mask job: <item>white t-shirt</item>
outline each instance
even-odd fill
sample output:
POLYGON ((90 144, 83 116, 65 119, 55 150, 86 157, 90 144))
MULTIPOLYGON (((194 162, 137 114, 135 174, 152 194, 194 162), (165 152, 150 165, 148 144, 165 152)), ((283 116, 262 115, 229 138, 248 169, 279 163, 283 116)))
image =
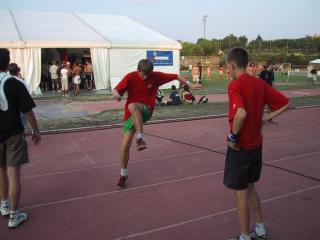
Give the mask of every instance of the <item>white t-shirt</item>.
POLYGON ((61 79, 68 79, 68 70, 64 68, 61 70, 61 79))
POLYGON ((49 69, 49 71, 51 75, 51 79, 58 79, 58 66, 55 65, 51 65, 49 69))

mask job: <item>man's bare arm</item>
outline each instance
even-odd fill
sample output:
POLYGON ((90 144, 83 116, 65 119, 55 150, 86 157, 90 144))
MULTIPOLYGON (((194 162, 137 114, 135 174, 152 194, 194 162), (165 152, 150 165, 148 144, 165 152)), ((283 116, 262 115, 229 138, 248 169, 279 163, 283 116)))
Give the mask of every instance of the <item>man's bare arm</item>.
POLYGON ((31 110, 25 114, 28 121, 32 129, 32 139, 35 145, 39 144, 41 141, 41 137, 37 122, 36 118, 35 117, 34 112, 31 110))

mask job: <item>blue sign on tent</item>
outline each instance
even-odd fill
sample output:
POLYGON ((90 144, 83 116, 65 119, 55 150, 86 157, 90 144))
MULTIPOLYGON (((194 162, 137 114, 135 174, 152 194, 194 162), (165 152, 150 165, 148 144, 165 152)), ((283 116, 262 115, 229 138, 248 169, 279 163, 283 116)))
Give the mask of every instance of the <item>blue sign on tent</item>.
POLYGON ((171 51, 147 51, 147 59, 151 60, 153 62, 154 66, 173 66, 173 52, 171 51))

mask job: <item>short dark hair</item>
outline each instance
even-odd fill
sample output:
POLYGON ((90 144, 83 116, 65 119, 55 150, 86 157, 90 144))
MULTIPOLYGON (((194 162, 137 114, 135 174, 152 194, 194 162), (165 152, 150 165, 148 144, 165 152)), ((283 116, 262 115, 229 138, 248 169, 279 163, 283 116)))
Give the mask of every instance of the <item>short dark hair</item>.
POLYGON ((0 71, 7 71, 10 60, 10 53, 8 49, 4 48, 0 48, 0 71))
POLYGON ((268 60, 266 63, 266 66, 269 67, 270 65, 274 65, 273 64, 272 60, 268 60))
POLYGON ((16 63, 11 63, 10 65, 9 63, 8 69, 10 74, 13 75, 17 75, 20 71, 20 69, 16 63))
POLYGON ((152 72, 154 68, 152 61, 151 61, 148 59, 143 59, 139 61, 137 70, 140 72, 142 72, 146 74, 148 74, 152 72))
POLYGON ((176 86, 174 85, 172 85, 171 88, 171 90, 176 90, 176 86))
POLYGON ((242 48, 238 47, 235 47, 228 52, 226 61, 228 62, 226 63, 234 62, 237 66, 238 67, 243 69, 247 68, 248 64, 248 54, 246 50, 242 48))

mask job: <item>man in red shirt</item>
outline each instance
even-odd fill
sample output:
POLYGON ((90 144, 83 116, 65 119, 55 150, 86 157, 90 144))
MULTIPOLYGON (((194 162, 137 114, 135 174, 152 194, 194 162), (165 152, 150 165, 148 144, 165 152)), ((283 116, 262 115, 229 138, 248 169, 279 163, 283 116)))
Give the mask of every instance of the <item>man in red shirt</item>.
POLYGON ((147 121, 151 118, 154 109, 157 92, 160 86, 174 80, 178 80, 183 84, 187 84, 186 79, 176 74, 167 74, 160 72, 153 72, 153 63, 147 59, 139 60, 138 67, 138 71, 131 72, 124 77, 114 89, 113 92, 114 97, 118 102, 126 91, 128 96, 125 106, 125 110, 124 121, 125 119, 123 138, 120 153, 121 168, 120 177, 117 186, 120 189, 124 189, 126 185, 126 181, 128 176, 127 169, 129 158, 129 152, 135 132, 137 132, 136 146, 138 151, 141 151, 147 148, 144 138, 143 131, 143 123, 147 121))
POLYGON ((255 188, 255 184, 260 178, 262 163, 262 129, 265 122, 274 118, 289 108, 290 104, 287 98, 264 82, 257 78, 246 73, 248 62, 248 54, 243 48, 234 48, 228 53, 227 60, 227 66, 230 76, 233 80, 228 87, 229 103, 229 114, 230 132, 228 136, 228 147, 225 165, 224 180, 225 186, 234 190, 241 231, 240 240, 247 240, 251 239, 249 235, 249 218, 250 214, 249 205, 252 209, 256 220, 255 235, 260 238, 266 238, 266 231, 262 219, 262 213, 260 200, 255 188), (265 104, 270 108, 270 113, 263 117, 265 104))

